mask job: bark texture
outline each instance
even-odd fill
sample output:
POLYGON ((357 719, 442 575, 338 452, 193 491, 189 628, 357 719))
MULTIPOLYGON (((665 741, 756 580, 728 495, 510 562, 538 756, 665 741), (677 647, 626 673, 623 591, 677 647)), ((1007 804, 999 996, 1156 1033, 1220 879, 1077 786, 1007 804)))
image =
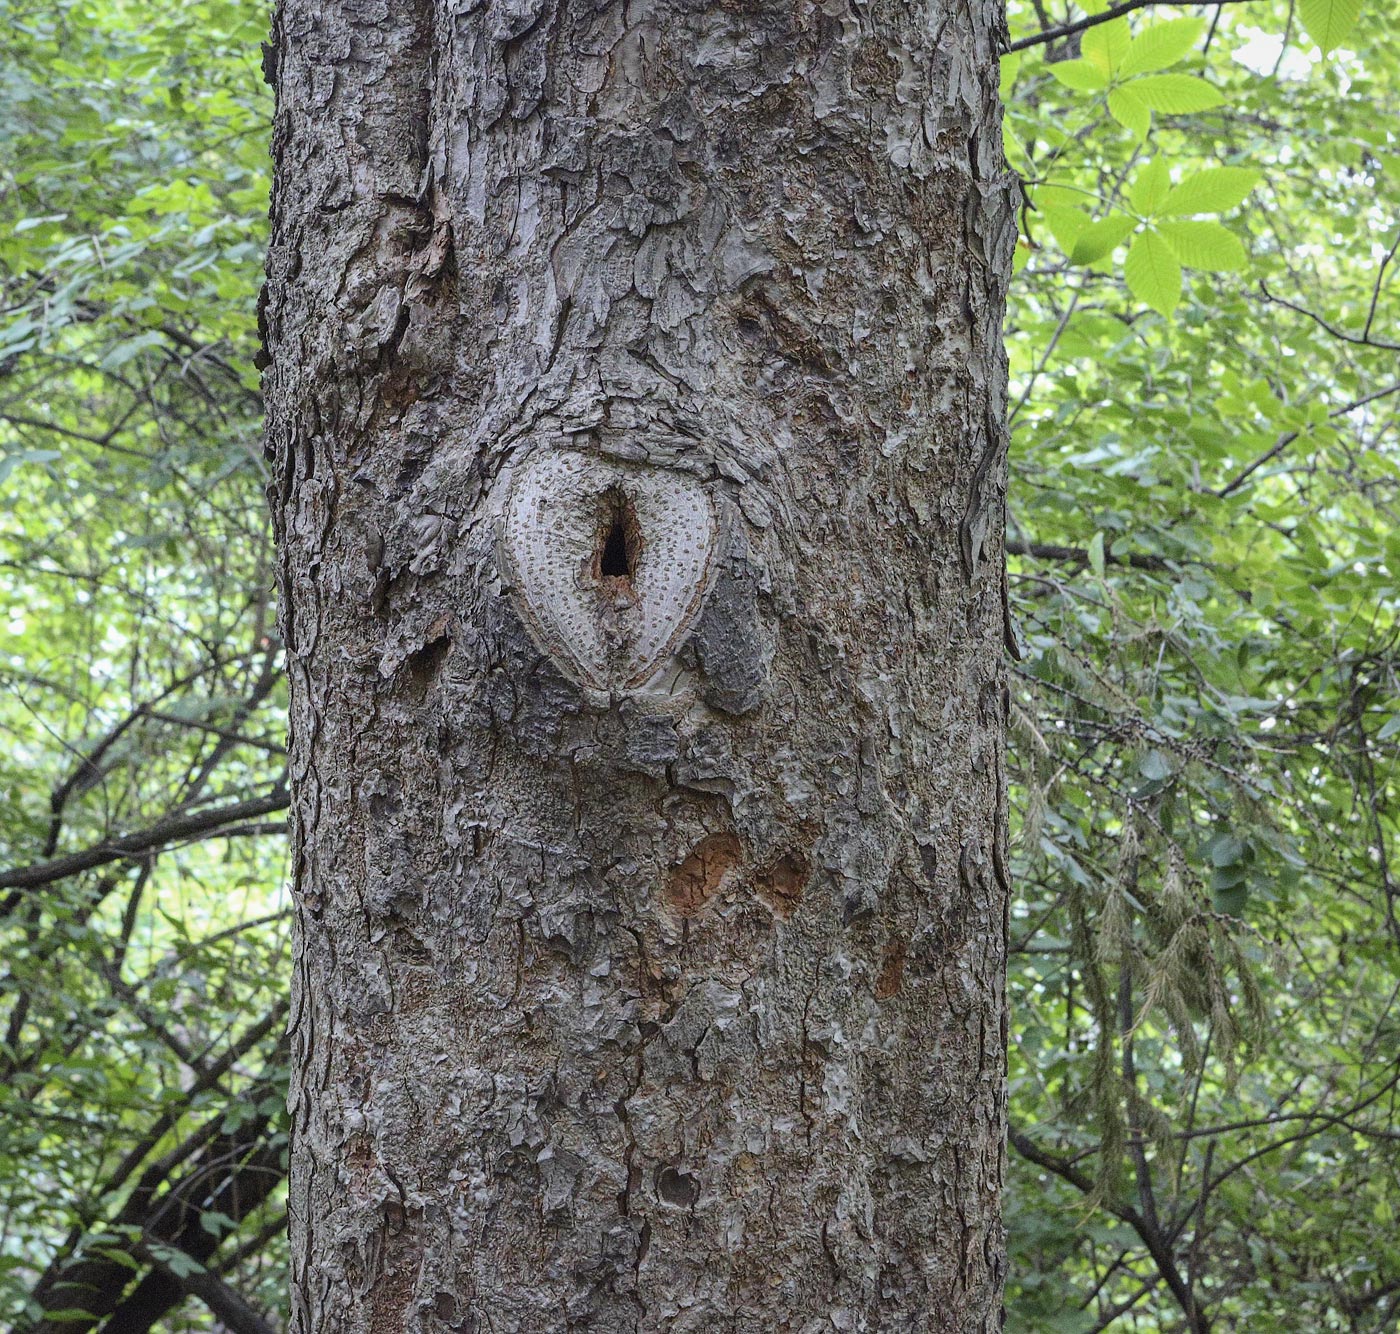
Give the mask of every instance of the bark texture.
POLYGON ((1000 326, 1014 234, 1014 194, 1000 154, 996 0, 282 0, 267 65, 278 92, 274 234, 263 314, 291 715, 298 942, 292 1032, 294 1322, 298 1334, 402 1334, 406 1331, 986 1331, 1000 1326, 1004 1078, 1003 500, 1006 392, 1000 326))

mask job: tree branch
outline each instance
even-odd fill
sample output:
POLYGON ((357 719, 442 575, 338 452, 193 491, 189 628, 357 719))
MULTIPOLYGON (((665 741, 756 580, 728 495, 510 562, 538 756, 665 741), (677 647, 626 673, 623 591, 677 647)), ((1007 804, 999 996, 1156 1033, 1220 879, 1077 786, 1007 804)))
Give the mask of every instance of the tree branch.
MULTIPOLYGON (((1371 338, 1370 331, 1374 319, 1375 305, 1374 299, 1363 334, 1357 335, 1341 329, 1306 307, 1270 292, 1265 282, 1260 280, 1259 288, 1266 300, 1308 318, 1332 337, 1353 345, 1388 351, 1400 351, 1400 344, 1371 338)), ((1380 276, 1384 276, 1384 270, 1394 253, 1393 249, 1383 262, 1380 276)), ((1374 295, 1378 298, 1380 277, 1374 295)))
POLYGON ((1366 322, 1363 329, 1362 338, 1369 340, 1376 314, 1379 300, 1387 269, 1400 249, 1400 233, 1398 233, 1395 241, 1381 261, 1374 285, 1366 322))
MULTIPOLYGON (((1210 1334, 1208 1317, 1198 1307, 1178 1267, 1167 1237, 1137 1210, 1129 1206, 1105 1200, 1104 1207, 1112 1214, 1133 1229, 1143 1243, 1158 1271, 1172 1292, 1193 1334, 1210 1334)), ((1087 1196, 1095 1195, 1095 1183, 1077 1168, 1040 1148, 1026 1136, 1013 1128, 1008 1131, 1009 1142, 1021 1156, 1061 1178, 1087 1196)))
MULTIPOLYGON (((1027 556, 1045 560, 1073 563, 1086 568, 1090 563, 1088 549, 1007 538, 1005 545, 1008 554, 1027 556)), ((1175 564, 1163 557, 1144 553, 1128 553, 1120 555, 1106 549, 1104 555, 1105 563, 1155 571, 1169 571, 1175 568, 1175 564)))
MULTIPOLYGON (((1006 49, 1007 54, 1041 45, 1048 44, 1079 33, 1127 14, 1169 0, 1125 0, 1097 15, 1091 15, 1016 41, 1009 44, 1006 49)), ((1225 5, 1238 3, 1247 4, 1255 0, 1170 0, 1171 3, 1220 8, 1225 5)))
POLYGON ((0 873, 0 888, 29 889, 45 885, 114 861, 141 857, 171 843, 219 832, 226 826, 287 809, 291 800, 286 789, 279 787, 267 796, 189 814, 168 817, 143 830, 111 839, 86 850, 0 873))
MULTIPOLYGON (((21 1327, 29 1334, 86 1334, 102 1323, 104 1334, 131 1334, 148 1329, 182 1297, 183 1287, 159 1268, 150 1269, 127 1293, 132 1277, 129 1259, 114 1257, 113 1250, 131 1255, 140 1245, 123 1239, 123 1234, 137 1228, 145 1242, 183 1252, 203 1265, 218 1247, 218 1238, 200 1224, 204 1213, 219 1212, 239 1223, 261 1205, 284 1178, 281 1137, 270 1133, 268 1118, 260 1116, 228 1132, 201 1139, 202 1145, 181 1177, 173 1180, 166 1174, 152 1181, 148 1172, 109 1225, 111 1241, 105 1248, 81 1250, 65 1262, 50 1265, 33 1291, 30 1302, 39 1310, 32 1323, 21 1327), (64 1313, 76 1308, 89 1313, 80 1319, 64 1313), (155 1194, 162 1183, 167 1187, 163 1194, 155 1194)), ((216 1131, 224 1118, 212 1119, 216 1131)))
POLYGON ((145 1260, 172 1285, 199 1299, 232 1334, 276 1334, 273 1329, 240 1293, 205 1267, 186 1272, 177 1272, 146 1244, 136 1248, 138 1256, 145 1260))
MULTIPOLYGON (((1302 434, 1301 430, 1293 430, 1282 434, 1272 447, 1249 464, 1228 483, 1214 493, 1219 498, 1226 498, 1235 491, 1259 468, 1279 455, 1302 434)), ((1400 393, 1400 384, 1395 384, 1364 396, 1329 413, 1329 420, 1348 414, 1379 399, 1400 393)))

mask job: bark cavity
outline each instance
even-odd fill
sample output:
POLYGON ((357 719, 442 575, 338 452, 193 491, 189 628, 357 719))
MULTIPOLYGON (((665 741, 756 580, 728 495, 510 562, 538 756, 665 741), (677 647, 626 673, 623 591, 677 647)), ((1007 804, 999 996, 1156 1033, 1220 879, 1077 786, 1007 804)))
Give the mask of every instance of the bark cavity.
POLYGON ((672 1165, 659 1170, 656 1177, 657 1194, 663 1202, 679 1208, 688 1208, 694 1205, 699 1195, 699 1182, 693 1175, 672 1165))
POLYGON ((603 494, 603 518, 594 563, 595 577, 601 580, 617 580, 631 589, 642 547, 642 535, 635 507, 628 495, 619 487, 613 487, 603 494))

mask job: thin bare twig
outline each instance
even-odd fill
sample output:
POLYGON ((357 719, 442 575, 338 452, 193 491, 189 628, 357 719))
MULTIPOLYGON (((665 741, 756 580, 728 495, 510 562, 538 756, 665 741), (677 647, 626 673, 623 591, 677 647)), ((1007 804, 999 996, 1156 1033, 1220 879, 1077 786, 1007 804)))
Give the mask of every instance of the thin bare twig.
MULTIPOLYGON (((1282 434, 1272 447, 1249 464, 1228 483, 1214 493, 1217 497, 1224 498, 1236 491, 1256 470, 1279 455, 1303 433, 1299 429, 1282 434)), ((1329 413, 1329 419, 1340 417, 1380 399, 1400 393, 1400 383, 1373 392, 1338 408, 1329 413)))
POLYGON ((1361 335, 1353 334, 1339 328, 1306 307, 1270 292, 1263 280, 1259 284, 1261 293, 1269 302, 1282 306, 1311 320, 1331 336, 1353 345, 1389 351, 1400 351, 1400 343, 1372 339, 1369 335, 1371 321, 1369 317, 1365 332, 1361 335))
MULTIPOLYGON (((1096 15, 1091 15, 1013 42, 1006 47, 1006 54, 1050 43, 1079 33, 1127 14, 1168 0, 1122 0, 1124 1, 1096 15)), ((1256 0, 1170 0, 1174 3, 1218 8, 1228 4, 1249 4, 1256 0)))

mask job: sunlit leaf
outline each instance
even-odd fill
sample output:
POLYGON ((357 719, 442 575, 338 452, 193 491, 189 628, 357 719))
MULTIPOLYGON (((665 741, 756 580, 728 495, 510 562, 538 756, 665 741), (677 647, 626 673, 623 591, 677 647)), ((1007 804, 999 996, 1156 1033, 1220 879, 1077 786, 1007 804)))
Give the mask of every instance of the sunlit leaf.
POLYGON ((1151 120, 1151 110, 1134 90, 1134 84, 1115 86, 1108 94, 1108 106, 1110 113, 1119 124, 1132 131, 1139 140, 1144 139, 1149 131, 1151 120))
POLYGON ((1172 189, 1157 211, 1164 216, 1227 212, 1242 203, 1261 179, 1262 173, 1254 169, 1235 167, 1211 167, 1189 175, 1172 189))
POLYGON ((1325 54, 1344 42, 1355 26, 1361 12, 1362 0, 1298 0, 1298 14, 1304 28, 1325 54))
POLYGON ((1091 62, 1083 59, 1057 62, 1048 65, 1048 69, 1054 78, 1066 87, 1079 91, 1094 92, 1101 91, 1108 86, 1108 79, 1105 73, 1091 62))
POLYGON ((1117 71, 1123 77, 1147 73, 1167 68, 1188 54, 1205 29, 1205 23, 1197 18, 1181 18, 1157 23, 1147 28, 1134 38, 1117 71))
POLYGON ((1167 114, 1187 114, 1207 110, 1221 105, 1224 99, 1220 92, 1204 79, 1184 74, 1156 74, 1134 79, 1127 86, 1150 110, 1167 114))
POLYGON ((1182 281, 1181 265, 1165 240, 1149 229, 1136 236, 1125 260, 1124 274, 1130 290, 1136 299, 1164 316, 1171 315, 1180 300, 1182 281))
POLYGON ((1087 30, 1081 40, 1081 53, 1084 58, 1107 76, 1115 74, 1130 48, 1131 36, 1127 18, 1119 18, 1106 23, 1101 23, 1087 30))
POLYGON ((1130 194, 1130 203, 1139 213, 1150 216, 1159 208, 1166 198, 1171 186, 1169 169, 1165 158, 1159 155, 1139 169, 1134 179, 1130 194))
POLYGON ((1163 237, 1184 266, 1215 271, 1238 271, 1246 265, 1247 255, 1243 244, 1237 235, 1222 224, 1212 220, 1197 219, 1193 220, 1159 222, 1156 227, 1158 234, 1163 237))
POLYGON ((1070 255, 1071 261, 1076 264, 1092 264, 1110 253, 1125 239, 1135 226, 1135 220, 1123 214, 1116 214, 1089 224, 1076 237, 1070 255))

